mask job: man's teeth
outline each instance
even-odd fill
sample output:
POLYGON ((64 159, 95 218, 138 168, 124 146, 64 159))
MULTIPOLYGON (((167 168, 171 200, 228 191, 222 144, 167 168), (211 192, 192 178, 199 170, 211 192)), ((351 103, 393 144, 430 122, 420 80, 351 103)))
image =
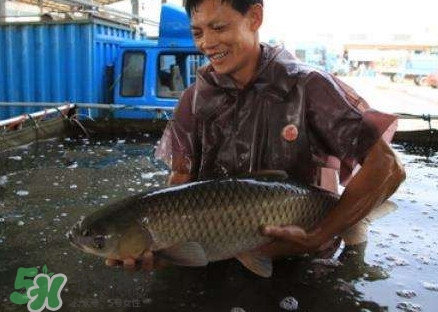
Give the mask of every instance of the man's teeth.
POLYGON ((222 58, 228 54, 227 52, 221 52, 223 53, 214 54, 211 58, 215 60, 218 60, 222 58))

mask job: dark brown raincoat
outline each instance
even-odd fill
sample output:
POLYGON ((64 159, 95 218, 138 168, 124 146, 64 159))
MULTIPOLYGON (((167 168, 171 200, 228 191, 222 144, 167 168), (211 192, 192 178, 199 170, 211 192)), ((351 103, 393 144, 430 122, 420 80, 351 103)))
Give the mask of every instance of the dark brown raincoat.
POLYGON ((198 72, 196 82, 183 93, 173 118, 168 124, 156 152, 156 156, 166 162, 173 171, 192 174, 196 179, 212 178, 237 175, 268 169, 285 171, 291 176, 316 185, 324 185, 323 179, 339 171, 341 182, 347 182, 351 176, 356 165, 361 162, 372 145, 382 136, 390 140, 396 128, 396 117, 370 109, 367 103, 353 90, 338 79, 331 75, 299 62, 288 52, 281 48, 262 45, 262 54, 257 73, 252 81, 243 89, 237 89, 229 76, 216 74, 211 66, 201 68, 198 72))

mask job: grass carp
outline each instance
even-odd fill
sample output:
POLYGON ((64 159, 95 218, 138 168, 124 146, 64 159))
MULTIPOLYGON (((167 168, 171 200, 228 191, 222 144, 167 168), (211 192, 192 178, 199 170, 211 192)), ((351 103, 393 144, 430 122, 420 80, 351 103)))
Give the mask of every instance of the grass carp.
POLYGON ((122 260, 129 257, 137 259, 146 251, 153 251, 155 256, 162 257, 177 265, 190 266, 204 266, 211 262, 235 257, 246 267, 260 276, 269 277, 272 273, 272 261, 252 251, 258 247, 269 242, 270 239, 260 234, 260 227, 264 225, 297 225, 308 230, 316 225, 338 201, 338 195, 288 180, 277 181, 257 178, 229 178, 195 182, 143 193, 114 202, 79 221, 71 230, 68 235, 74 245, 86 252, 111 259, 122 260))

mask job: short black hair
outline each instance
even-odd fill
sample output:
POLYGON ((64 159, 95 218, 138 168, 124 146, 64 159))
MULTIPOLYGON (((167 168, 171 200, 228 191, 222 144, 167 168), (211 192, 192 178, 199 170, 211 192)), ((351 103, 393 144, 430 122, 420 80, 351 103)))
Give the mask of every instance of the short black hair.
MULTIPOLYGON (((263 6, 263 0, 221 0, 223 4, 224 3, 229 3, 232 7, 234 9, 239 12, 243 15, 247 13, 251 5, 260 4, 263 6)), ((192 12, 205 0, 184 0, 184 6, 187 13, 190 18, 192 16, 192 12)))

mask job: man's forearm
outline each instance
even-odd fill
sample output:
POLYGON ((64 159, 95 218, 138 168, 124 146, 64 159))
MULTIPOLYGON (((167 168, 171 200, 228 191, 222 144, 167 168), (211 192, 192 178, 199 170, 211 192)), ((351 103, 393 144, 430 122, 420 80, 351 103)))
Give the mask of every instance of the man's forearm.
POLYGON ((339 234, 365 217, 374 208, 381 204, 393 194, 401 183, 405 178, 404 168, 388 144, 380 139, 371 149, 358 173, 352 179, 345 189, 338 204, 318 226, 308 234, 315 239, 315 243, 321 244, 339 234))

